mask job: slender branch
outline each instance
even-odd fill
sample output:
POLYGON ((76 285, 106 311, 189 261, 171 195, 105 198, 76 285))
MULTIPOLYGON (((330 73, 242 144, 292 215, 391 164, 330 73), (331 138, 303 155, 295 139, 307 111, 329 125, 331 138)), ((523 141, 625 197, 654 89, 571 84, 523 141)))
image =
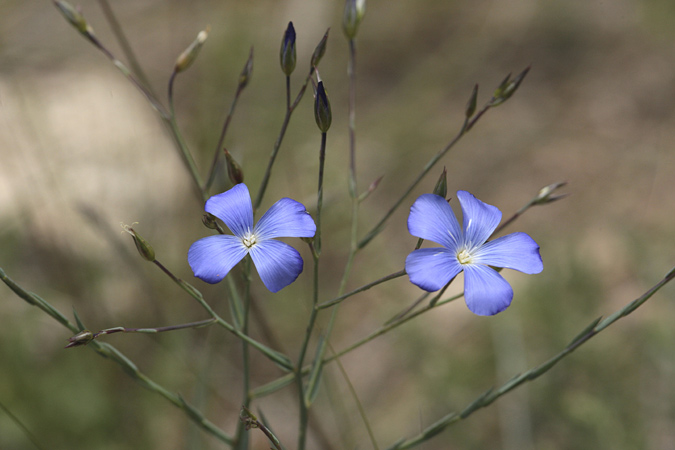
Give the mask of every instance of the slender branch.
MULTIPOLYGON (((88 346, 102 356, 112 360, 122 367, 126 373, 144 387, 162 396, 180 409, 194 422, 201 428, 230 446, 233 442, 231 437, 204 417, 202 413, 189 405, 178 395, 172 393, 151 379, 140 371, 137 366, 115 347, 105 342, 92 341, 88 346)), ((0 268, 0 279, 17 295, 30 304, 38 307, 74 333, 81 331, 79 327, 69 321, 64 315, 45 300, 36 294, 27 291, 6 275, 5 271, 0 268)))
POLYGON ((634 300, 604 319, 599 318, 595 320, 584 329, 560 352, 545 362, 524 373, 516 375, 497 389, 492 388, 483 393, 468 405, 460 412, 453 412, 446 415, 414 437, 401 441, 391 446, 388 450, 402 450, 411 448, 427 440, 443 431, 447 427, 468 417, 476 411, 489 405, 502 396, 521 385, 537 378, 548 371, 560 361, 586 342, 619 319, 628 315, 647 301, 660 289, 675 278, 675 267, 665 277, 641 296, 634 300))
POLYGON ((150 82, 137 59, 133 50, 123 31, 121 26, 108 1, 109 0, 99 0, 99 4, 109 25, 132 69, 139 79, 147 88, 152 95, 156 97, 156 96, 152 89, 150 82))
POLYGON ((32 444, 39 450, 43 450, 46 449, 42 446, 34 435, 21 420, 17 417, 0 401, 0 408, 21 431, 32 444))
POLYGON ((369 289, 375 286, 390 280, 398 278, 407 274, 405 270, 401 270, 401 271, 388 275, 365 285, 353 290, 348 293, 339 296, 331 300, 326 301, 317 305, 316 308, 321 309, 327 308, 336 304, 340 303, 347 298, 364 291, 369 289))
POLYGON ((206 179, 206 183, 203 187, 203 191, 207 192, 210 188, 215 180, 217 164, 221 155, 225 137, 235 109, 236 105, 241 93, 246 85, 240 83, 238 87, 223 126, 214 152, 214 156, 206 179))
POLYGON ((281 129, 273 148, 266 171, 264 175, 256 198, 253 204, 254 213, 259 208, 267 188, 273 166, 289 124, 292 114, 304 95, 310 79, 314 72, 314 67, 312 67, 294 101, 287 110, 281 129))

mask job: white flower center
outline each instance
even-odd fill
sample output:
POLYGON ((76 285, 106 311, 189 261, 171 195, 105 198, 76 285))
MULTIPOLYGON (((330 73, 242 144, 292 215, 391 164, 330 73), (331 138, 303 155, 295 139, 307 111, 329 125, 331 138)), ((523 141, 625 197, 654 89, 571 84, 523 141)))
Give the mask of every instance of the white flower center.
POLYGON ((257 242, 256 236, 252 233, 247 233, 242 239, 243 244, 249 249, 253 247, 257 242))
POLYGON ((461 249, 457 254, 457 258, 459 263, 463 265, 470 264, 472 263, 473 255, 466 249, 461 249))

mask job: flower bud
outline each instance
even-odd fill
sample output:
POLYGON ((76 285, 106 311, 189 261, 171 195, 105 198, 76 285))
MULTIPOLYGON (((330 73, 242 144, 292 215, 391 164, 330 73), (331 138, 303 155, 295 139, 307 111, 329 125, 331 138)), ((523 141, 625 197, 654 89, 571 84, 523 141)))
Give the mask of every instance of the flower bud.
POLYGON ((243 171, 239 165, 227 150, 228 149, 224 149, 226 160, 227 166, 228 176, 231 182, 236 185, 242 183, 244 179, 243 171))
POLYGON ((183 51, 177 59, 175 65, 174 72, 179 73, 187 69, 195 60, 208 36, 209 28, 208 26, 207 29, 200 31, 196 38, 187 49, 183 51))
POLYGON ((332 120, 332 116, 330 104, 324 88, 323 82, 319 81, 316 92, 314 110, 316 123, 321 131, 323 133, 327 132, 330 127, 332 120))
POLYGON ((251 47, 249 56, 247 61, 240 75, 239 80, 239 89, 243 89, 247 85, 250 80, 252 74, 253 64, 253 47, 251 47))
POLYGON ((547 186, 541 189, 536 197, 532 201, 533 204, 538 205, 549 203, 556 201, 565 197, 570 194, 564 194, 552 196, 553 192, 567 184, 567 182, 559 182, 547 186))
POLYGON ((328 36, 330 29, 330 27, 326 32, 321 40, 315 49, 312 56, 310 66, 312 68, 316 68, 324 54, 325 54, 328 36))
POLYGON ((69 344, 64 347, 69 348, 77 346, 82 346, 86 345, 94 339, 94 334, 90 331, 86 329, 73 336, 68 339, 69 344))
POLYGON ((529 66, 524 70, 514 79, 510 80, 510 74, 505 78, 495 92, 492 101, 490 102, 490 106, 497 106, 503 103, 507 100, 513 95, 520 85, 523 80, 530 70, 530 66, 529 66))
POLYGON ((290 76, 294 69, 296 64, 296 47, 295 43, 296 39, 296 34, 292 22, 289 23, 283 38, 280 53, 280 62, 282 70, 287 76, 290 76))
POLYGON ((433 190, 433 194, 440 196, 445 199, 447 195, 447 171, 445 167, 444 167, 443 171, 438 180, 433 190))
POLYGON ((55 5, 72 26, 76 28, 81 34, 88 35, 93 35, 93 29, 89 26, 84 18, 73 6, 68 3, 64 1, 54 1, 55 5))
POLYGON ((132 236, 137 249, 140 255, 146 260, 150 262, 155 262, 155 253, 153 247, 131 227, 127 225, 123 225, 123 229, 132 236))
POLYGON ((351 40, 355 38, 359 24, 362 20, 365 13, 365 0, 346 0, 345 8, 343 16, 343 30, 347 38, 351 40))
POLYGON ((217 224, 215 220, 215 217, 209 213, 205 213, 202 217, 202 221, 205 227, 209 228, 210 229, 217 229, 217 224))
POLYGON ((466 106, 465 113, 466 118, 468 118, 472 117, 476 110, 477 104, 477 102, 478 84, 476 84, 473 89, 472 94, 466 106))

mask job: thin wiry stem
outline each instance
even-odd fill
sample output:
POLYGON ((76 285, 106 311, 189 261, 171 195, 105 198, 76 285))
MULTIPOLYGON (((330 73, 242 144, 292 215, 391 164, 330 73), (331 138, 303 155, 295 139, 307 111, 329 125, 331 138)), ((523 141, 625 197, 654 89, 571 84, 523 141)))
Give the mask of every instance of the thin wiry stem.
MULTIPOLYGON (((243 380, 243 399, 242 404, 244 408, 248 409, 251 403, 250 388, 250 374, 251 370, 250 361, 250 350, 247 341, 242 341, 242 362, 243 368, 242 372, 243 380)), ((245 257, 244 274, 245 283, 244 288, 244 308, 242 333, 248 337, 249 323, 249 316, 251 297, 250 289, 251 273, 251 256, 245 257)), ((237 450, 244 450, 249 448, 248 435, 246 432, 246 424, 241 421, 238 425, 235 437, 235 443, 234 448, 237 450)))
POLYGON ((43 450, 46 448, 42 446, 34 435, 19 418, 12 413, 1 401, 0 403, 0 408, 21 431, 32 444, 39 450, 43 450))
POLYGON ((224 140, 236 106, 239 97, 245 86, 240 83, 238 87, 223 126, 214 152, 214 156, 206 179, 206 183, 203 187, 203 191, 208 192, 215 179, 219 159, 223 151, 224 140))
POLYGON ((405 270, 402 270, 386 276, 367 284, 335 298, 321 303, 316 306, 317 309, 322 309, 327 308, 336 304, 340 303, 344 300, 354 295, 369 289, 375 286, 390 280, 398 278, 407 274, 405 270))
MULTIPOLYGON (((231 446, 233 441, 230 436, 204 417, 202 413, 190 405, 180 396, 172 393, 141 372, 136 365, 115 347, 105 342, 92 341, 88 346, 100 355, 109 359, 120 365, 126 373, 144 387, 160 395, 179 408, 194 422, 201 428, 226 444, 231 446)), ((59 311, 39 296, 24 289, 7 275, 0 267, 0 279, 17 295, 30 304, 39 308, 74 333, 78 333, 81 329, 70 321, 59 311)))
MULTIPOLYGON (((303 386, 302 375, 301 370, 309 343, 311 338, 318 313, 317 307, 319 292, 319 260, 321 252, 321 217, 323 201, 323 181, 327 133, 322 131, 319 155, 319 172, 317 194, 316 229, 314 240, 311 245, 314 264, 313 289, 313 301, 309 321, 298 359, 296 374, 296 378, 298 387, 300 416, 299 421, 298 450, 304 450, 306 443, 307 428, 309 416, 308 412, 309 408, 309 403, 305 400, 306 392, 303 386)), ((308 386, 308 389, 314 387, 308 386)))
POLYGON ((146 87, 151 94, 156 97, 148 78, 137 59, 133 50, 123 31, 121 26, 108 1, 109 0, 99 0, 99 4, 110 27, 133 71, 137 75, 139 79, 146 87))
MULTIPOLYGON (((254 212, 260 207, 268 185, 272 170, 275 161, 292 115, 295 109, 304 95, 310 79, 314 72, 314 68, 312 67, 294 101, 287 109, 281 129, 273 148, 266 171, 262 179, 258 193, 253 205, 254 212)), ((291 89, 289 85, 287 89, 291 89)))
POLYGON ((647 301, 660 289, 675 278, 675 268, 673 268, 663 279, 638 298, 630 302, 603 320, 599 318, 593 321, 574 338, 563 350, 543 363, 521 374, 516 375, 497 389, 491 388, 479 396, 465 407, 462 411, 449 413, 414 437, 401 441, 391 446, 387 450, 403 450, 411 448, 435 436, 451 425, 468 417, 476 411, 489 405, 502 396, 521 385, 537 378, 548 371, 560 361, 586 342, 619 319, 628 315, 647 301))

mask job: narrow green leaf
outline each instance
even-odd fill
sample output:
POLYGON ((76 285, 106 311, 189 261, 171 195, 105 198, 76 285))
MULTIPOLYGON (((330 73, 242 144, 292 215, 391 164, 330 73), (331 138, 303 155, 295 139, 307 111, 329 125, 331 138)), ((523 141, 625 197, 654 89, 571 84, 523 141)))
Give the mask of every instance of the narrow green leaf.
POLYGON ((79 316, 76 311, 74 305, 73 308, 73 314, 77 325, 79 329, 79 331, 85 330, 86 328, 82 322, 79 316))
POLYGON ((315 358, 310 372, 307 386, 305 390, 304 401, 308 409, 315 399, 318 392, 323 365, 323 360, 322 356, 325 352, 326 342, 325 335, 321 335, 317 347, 315 358))
POLYGON ((236 328, 240 330, 244 321, 244 316, 243 312, 244 310, 242 302, 232 276, 226 277, 228 290, 229 294, 229 302, 228 302, 233 322, 236 328))
POLYGON ((259 387, 253 390, 250 394, 252 398, 256 398, 264 396, 272 393, 292 383, 295 378, 295 374, 290 373, 273 381, 269 383, 259 387))

